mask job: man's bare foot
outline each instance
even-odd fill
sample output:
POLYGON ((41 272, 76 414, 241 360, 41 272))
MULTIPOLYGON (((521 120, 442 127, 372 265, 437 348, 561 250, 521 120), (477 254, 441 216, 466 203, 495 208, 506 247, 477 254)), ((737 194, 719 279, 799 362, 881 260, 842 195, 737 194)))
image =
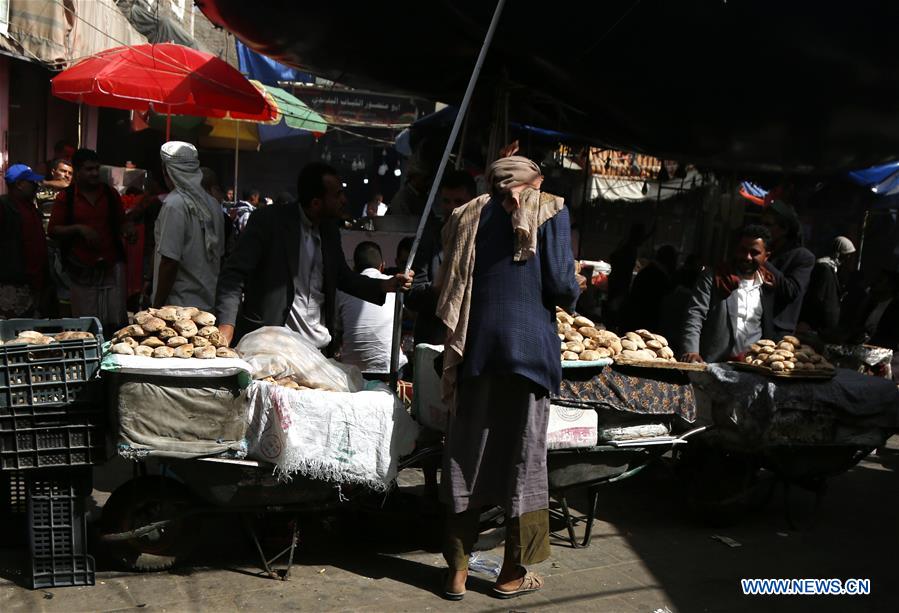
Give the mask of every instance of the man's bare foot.
POLYGON ((468 573, 467 569, 465 570, 457 570, 455 571, 450 569, 447 573, 447 582, 445 588, 445 592, 456 594, 463 594, 466 590, 466 584, 468 573))

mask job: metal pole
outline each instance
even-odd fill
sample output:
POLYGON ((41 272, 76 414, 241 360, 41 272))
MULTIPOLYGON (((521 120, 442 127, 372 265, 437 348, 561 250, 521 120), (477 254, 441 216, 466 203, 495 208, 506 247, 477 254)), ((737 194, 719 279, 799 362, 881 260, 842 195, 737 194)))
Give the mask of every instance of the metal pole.
POLYGON ((79 102, 78 108, 77 125, 78 132, 77 134, 78 148, 83 148, 83 103, 79 102))
POLYGON ((170 105, 167 105, 166 133, 166 142, 170 141, 171 125, 171 110, 170 105))
POLYGON ((863 264, 863 252, 865 244, 865 239, 868 227, 870 209, 866 210, 863 218, 859 241, 857 264, 857 271, 861 271, 863 264))
MULTIPOLYGON (((476 84, 506 0, 497 0, 496 7, 461 103, 436 173, 423 211, 409 256, 404 268, 404 272, 408 273, 411 268, 433 205, 442 175, 445 171, 453 146, 457 138, 471 99, 476 84)), ((395 296, 394 326, 391 350, 390 376, 391 380, 391 388, 395 389, 398 376, 399 355, 401 338, 402 324, 403 295, 398 292, 395 296)))
POLYGON ((239 160, 239 149, 240 135, 239 133, 240 125, 239 121, 236 121, 235 140, 234 169, 234 198, 233 202, 235 203, 239 201, 238 182, 239 160))
MULTIPOLYGON (((588 144, 585 149, 584 188, 584 192, 582 200, 582 209, 580 213, 580 226, 578 230, 578 241, 577 260, 583 259, 582 252, 582 247, 584 240, 584 235, 587 224, 587 212, 589 204, 591 200, 593 180, 592 165, 592 149, 588 144)), ((562 158, 564 166, 564 154, 562 158)))

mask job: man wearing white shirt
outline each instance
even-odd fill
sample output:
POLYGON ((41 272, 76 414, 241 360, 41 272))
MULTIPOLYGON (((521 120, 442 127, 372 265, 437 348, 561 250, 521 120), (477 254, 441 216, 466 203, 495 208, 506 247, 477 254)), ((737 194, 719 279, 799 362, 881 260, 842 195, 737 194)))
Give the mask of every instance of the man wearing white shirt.
POLYGON ((777 339, 773 321, 777 306, 775 289, 784 276, 768 262, 770 233, 764 226, 751 225, 742 229, 738 235, 732 259, 702 274, 697 282, 684 326, 684 354, 680 360, 687 362, 725 362, 746 352, 753 343, 763 338, 777 339))
MULTIPOLYGON (((355 365, 364 373, 377 374, 389 374, 390 366, 394 311, 394 295, 388 295, 383 305, 378 305, 367 302, 339 291, 337 297, 337 327, 342 333, 340 359, 343 363, 355 365)), ((382 254, 379 247, 376 243, 365 241, 356 246, 354 253, 354 270, 361 275, 374 279, 390 279, 382 272, 384 267, 382 254)), ((400 351, 399 367, 402 368, 408 361, 405 355, 400 351)))
POLYGON ((377 191, 366 204, 362 212, 362 218, 386 216, 389 206, 383 202, 383 195, 377 191))

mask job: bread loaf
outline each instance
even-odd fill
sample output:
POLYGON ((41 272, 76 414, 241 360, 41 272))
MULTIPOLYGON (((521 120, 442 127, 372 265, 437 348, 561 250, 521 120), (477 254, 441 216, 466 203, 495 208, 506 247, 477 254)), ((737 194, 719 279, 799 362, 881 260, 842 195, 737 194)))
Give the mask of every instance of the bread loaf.
POLYGON ((568 342, 566 345, 566 351, 572 352, 578 354, 579 354, 585 350, 585 348, 583 344, 579 342, 568 342))
POLYGON ((135 355, 146 357, 152 357, 153 353, 153 348, 144 345, 140 345, 134 349, 135 355))
POLYGON ((217 357, 222 358, 239 358, 237 352, 230 348, 226 347, 219 347, 216 352, 217 357))
POLYGON ((579 361, 579 354, 568 351, 564 351, 561 356, 562 361, 579 361))
POLYGON ((176 310, 176 320, 191 319, 198 315, 201 311, 195 307, 182 307, 177 309, 176 310))
POLYGON ((183 345, 178 346, 174 351, 174 357, 179 358, 189 358, 193 357, 194 351, 193 345, 188 343, 183 345))
POLYGON ((573 325, 578 328, 583 327, 587 327, 594 328, 595 326, 594 321, 582 316, 578 316, 573 318, 573 325))
POLYGON ((177 320, 177 308, 173 307, 164 307, 160 309, 150 309, 150 313, 154 316, 164 320, 168 322, 173 322, 177 320))
POLYGON ((166 347, 160 347, 154 348, 153 353, 153 358, 170 358, 174 356, 174 349, 170 347, 164 346, 166 347))
POLYGON ((125 355, 134 355, 135 353, 133 348, 129 344, 125 343, 117 343, 112 345, 111 349, 112 353, 116 354, 125 355))
POLYGON ((198 330, 197 325, 190 319, 176 320, 172 325, 172 326, 181 337, 190 338, 198 334, 198 330))
POLYGON ((148 337, 141 342, 141 345, 149 347, 152 349, 154 349, 158 347, 165 346, 165 342, 157 337, 148 337))
POLYGON ((169 338, 166 342, 167 346, 173 348, 181 346, 189 343, 188 339, 182 336, 177 336, 169 338))
POLYGON ((566 340, 574 342, 580 342, 584 340, 584 337, 577 331, 572 330, 565 333, 566 340))
POLYGON ((195 348, 194 355, 193 357, 201 359, 212 359, 216 357, 217 350, 214 346, 209 345, 201 348, 195 348))
POLYGON ((147 319, 140 325, 146 334, 153 334, 157 333, 161 330, 166 327, 166 322, 159 318, 151 316, 147 319))
POLYGON ((132 324, 117 331, 114 337, 117 340, 126 337, 134 337, 141 338, 147 335, 141 325, 132 324))
POLYGON ((214 315, 208 312, 200 311, 192 317, 193 321, 197 324, 198 327, 212 326, 216 324, 216 319, 214 315))

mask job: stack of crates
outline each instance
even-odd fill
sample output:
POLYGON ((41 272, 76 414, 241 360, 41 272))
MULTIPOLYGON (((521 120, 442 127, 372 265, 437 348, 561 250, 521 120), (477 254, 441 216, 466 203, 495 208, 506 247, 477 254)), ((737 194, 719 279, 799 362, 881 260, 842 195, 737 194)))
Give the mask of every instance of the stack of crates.
POLYGON ((2 500, 7 517, 14 517, 24 511, 29 537, 31 584, 33 588, 94 585, 94 560, 86 551, 86 502, 92 488, 92 465, 105 460, 106 407, 102 383, 99 377, 103 331, 95 317, 51 320, 21 319, 0 321, 0 340, 9 341, 25 330, 34 330, 49 336, 63 331, 86 331, 94 334, 94 339, 61 341, 46 345, 0 345, 0 471, 4 471, 2 500))

